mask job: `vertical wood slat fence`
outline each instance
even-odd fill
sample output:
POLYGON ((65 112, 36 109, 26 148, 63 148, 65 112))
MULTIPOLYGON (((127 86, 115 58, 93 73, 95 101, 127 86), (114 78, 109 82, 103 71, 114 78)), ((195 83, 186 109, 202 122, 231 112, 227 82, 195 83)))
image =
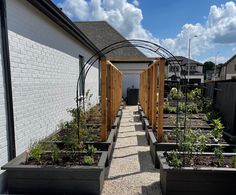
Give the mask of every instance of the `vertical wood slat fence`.
POLYGON ((107 130, 110 130, 114 122, 122 100, 122 74, 110 61, 105 58, 102 58, 101 61, 101 133, 102 141, 106 141, 107 137, 107 130))
POLYGON ((165 67, 166 61, 163 57, 159 59, 155 60, 149 67, 140 74, 140 86, 139 101, 142 108, 146 116, 149 120, 153 130, 157 130, 157 136, 158 142, 161 142, 163 138, 163 119, 164 97, 164 87, 165 67), (158 124, 156 120, 156 115, 158 112, 158 124))

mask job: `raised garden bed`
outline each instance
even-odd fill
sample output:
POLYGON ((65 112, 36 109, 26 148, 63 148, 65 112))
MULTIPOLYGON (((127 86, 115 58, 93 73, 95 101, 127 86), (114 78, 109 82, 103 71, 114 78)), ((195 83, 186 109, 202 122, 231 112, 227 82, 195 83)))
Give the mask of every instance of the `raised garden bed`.
MULTIPOLYGON (((107 151, 107 159, 106 166, 109 166, 111 161, 115 143, 114 142, 116 134, 117 134, 116 129, 112 129, 109 133, 108 137, 106 141, 107 142, 95 141, 84 141, 84 145, 88 147, 89 146, 94 146, 97 150, 102 151, 107 151)), ((74 132, 73 131, 74 130, 63 129, 45 140, 45 142, 50 142, 56 144, 60 150, 67 150, 68 145, 70 145, 70 141, 76 136, 76 132, 74 132), (63 132, 64 131, 66 132, 63 132)))
POLYGON ((78 164, 73 165, 73 164, 61 166, 57 165, 44 165, 24 164, 27 157, 25 152, 12 160, 2 167, 3 170, 6 170, 7 174, 8 193, 11 194, 80 194, 97 195, 101 194, 103 186, 105 175, 105 165, 107 158, 107 152, 98 152, 95 154, 99 156, 95 165, 89 166, 82 165, 78 164))
MULTIPOLYGON (((187 126, 191 126, 192 129, 202 129, 209 130, 213 128, 204 120, 200 118, 191 118, 186 124, 187 126)), ((172 120, 170 119, 172 118, 164 118, 164 129, 172 129, 176 127, 176 126, 172 120)), ((183 128, 183 124, 181 127, 183 128)))
MULTIPOLYGON (((150 152, 155 168, 159 168, 160 167, 160 163, 157 156, 157 151, 169 151, 178 149, 179 147, 175 140, 170 140, 167 142, 164 141, 160 143, 157 142, 156 136, 153 131, 149 131, 149 136, 150 152)), ((223 140, 225 139, 222 139, 221 142, 217 143, 214 143, 213 141, 210 143, 206 143, 206 147, 205 152, 213 152, 215 148, 219 146, 219 145, 222 146, 223 151, 226 152, 233 152, 236 147, 236 145, 234 144, 228 143, 223 140)), ((167 133, 172 131, 166 131, 163 133, 167 133)))
MULTIPOLYGON (((226 159, 226 164, 230 164, 230 165, 225 165, 225 163, 223 167, 215 167, 201 165, 190 167, 175 168, 169 165, 165 157, 162 152, 157 152, 157 155, 160 162, 160 178, 161 182, 160 182, 163 195, 174 195, 178 194, 185 195, 207 195, 211 194, 218 195, 227 194, 231 195, 236 194, 235 184, 236 174, 236 168, 229 168, 225 167, 226 166, 230 167, 231 164, 228 159, 236 154, 223 154, 226 159)), ((208 158, 213 158, 214 154, 207 153, 209 154, 203 154, 203 159, 202 161, 209 161, 208 158), (206 158, 208 160, 204 160, 206 158)))

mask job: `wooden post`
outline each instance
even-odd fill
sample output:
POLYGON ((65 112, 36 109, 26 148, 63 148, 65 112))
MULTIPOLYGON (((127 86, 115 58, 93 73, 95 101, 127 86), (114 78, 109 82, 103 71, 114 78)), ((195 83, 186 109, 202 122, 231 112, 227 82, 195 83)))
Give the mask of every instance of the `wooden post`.
POLYGON ((157 65, 158 62, 156 61, 153 66, 153 85, 152 98, 153 96, 152 102, 153 100, 152 105, 152 126, 153 130, 156 130, 156 119, 157 107, 156 109, 157 103, 157 67, 158 63, 157 65))
POLYGON ((111 115, 112 99, 111 101, 112 97, 111 82, 112 79, 111 70, 112 67, 108 65, 107 68, 107 79, 108 85, 107 89, 108 89, 107 93, 108 97, 107 95, 108 100, 107 109, 107 129, 110 130, 111 130, 112 122, 111 115))
POLYGON ((107 94, 106 90, 107 78, 107 62, 106 58, 102 58, 101 61, 101 137, 103 142, 105 142, 107 138, 107 94))
POLYGON ((166 60, 162 58, 159 62, 159 88, 158 105, 158 129, 157 134, 158 142, 162 142, 163 140, 163 115, 164 99, 164 84, 165 70, 165 66, 166 60))

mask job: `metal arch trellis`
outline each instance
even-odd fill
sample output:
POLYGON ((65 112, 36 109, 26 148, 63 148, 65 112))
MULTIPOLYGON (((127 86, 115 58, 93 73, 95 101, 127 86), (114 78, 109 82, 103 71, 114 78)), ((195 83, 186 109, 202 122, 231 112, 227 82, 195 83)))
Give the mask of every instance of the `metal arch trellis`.
MULTIPOLYGON (((185 89, 185 109, 184 132, 185 134, 186 126, 186 119, 187 111, 186 107, 187 101, 187 81, 186 76, 181 74, 183 66, 182 66, 174 55, 170 52, 161 46, 152 42, 144 40, 136 39, 129 39, 131 40, 126 40, 115 42, 105 47, 90 57, 80 71, 77 81, 76 88, 76 94, 77 116, 77 122, 78 128, 79 130, 80 122, 80 113, 81 103, 83 100, 83 106, 84 104, 84 98, 85 90, 84 92, 85 86, 85 81, 89 71, 99 58, 103 57, 107 54, 113 51, 121 48, 130 47, 135 47, 143 49, 145 49, 154 53, 157 54, 163 58, 165 58, 169 66, 178 66, 180 71, 178 73, 180 73, 177 77, 177 73, 174 67, 174 73, 176 77, 178 82, 177 88, 179 91, 181 76, 183 76, 184 83, 185 89), (79 96, 79 84, 81 80, 82 82, 82 96, 79 96), (85 70, 85 75, 84 73, 85 70)), ((177 108, 176 106, 177 112, 176 121, 176 125, 178 125, 179 121, 179 101, 177 98, 177 108)), ((180 145, 182 145, 181 142, 180 145)))

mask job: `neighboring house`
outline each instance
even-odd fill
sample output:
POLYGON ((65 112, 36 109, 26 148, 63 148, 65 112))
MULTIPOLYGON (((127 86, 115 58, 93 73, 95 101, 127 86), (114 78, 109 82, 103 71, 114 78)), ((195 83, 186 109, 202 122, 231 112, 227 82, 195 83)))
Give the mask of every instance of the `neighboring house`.
POLYGON ((223 80, 236 79, 236 55, 234 55, 234 56, 230 58, 227 62, 219 67, 218 68, 218 80, 223 80))
POLYGON ((166 66, 165 73, 166 71, 166 78, 167 80, 171 80, 171 78, 173 78, 176 73, 181 75, 181 79, 185 78, 183 77, 185 76, 187 80, 188 78, 188 62, 190 65, 189 78, 189 82, 192 83, 202 83, 204 82, 203 65, 202 63, 192 60, 191 58, 189 62, 188 61, 189 59, 182 56, 175 56, 175 60, 173 57, 167 59, 170 61, 175 61, 175 65, 176 63, 176 59, 179 65, 180 64, 182 68, 176 65, 177 66, 172 66, 170 65, 166 66))
MULTIPOLYGON (((127 95, 127 89, 132 87, 139 88, 139 80, 140 74, 143 70, 147 68, 149 64, 154 60, 149 58, 148 58, 140 51, 135 47, 131 45, 131 47, 125 47, 111 51, 110 53, 106 54, 107 59, 109 59, 123 74, 123 79, 122 94, 125 99, 127 95)), ((117 42, 126 40, 120 33, 109 24, 104 21, 97 21, 93 22, 74 22, 80 30, 101 50, 106 47, 117 42)))
MULTIPOLYGON (((79 71, 84 62, 98 51, 96 47, 50 0, 0 0, 0 6, 1 32, 0 47, 0 132, 0 167, 13 157, 25 151, 33 142, 51 134, 55 130, 62 119, 67 120, 71 118, 66 109, 76 106, 75 100, 76 94, 76 83, 79 71), (3 7, 6 3, 6 9, 3 7)), ((98 100, 99 68, 98 70, 99 62, 97 62, 90 72, 86 81, 86 86, 90 89, 94 96, 93 102, 98 100)), ((4 172, 0 170, 0 195, 5 187, 4 172)))

